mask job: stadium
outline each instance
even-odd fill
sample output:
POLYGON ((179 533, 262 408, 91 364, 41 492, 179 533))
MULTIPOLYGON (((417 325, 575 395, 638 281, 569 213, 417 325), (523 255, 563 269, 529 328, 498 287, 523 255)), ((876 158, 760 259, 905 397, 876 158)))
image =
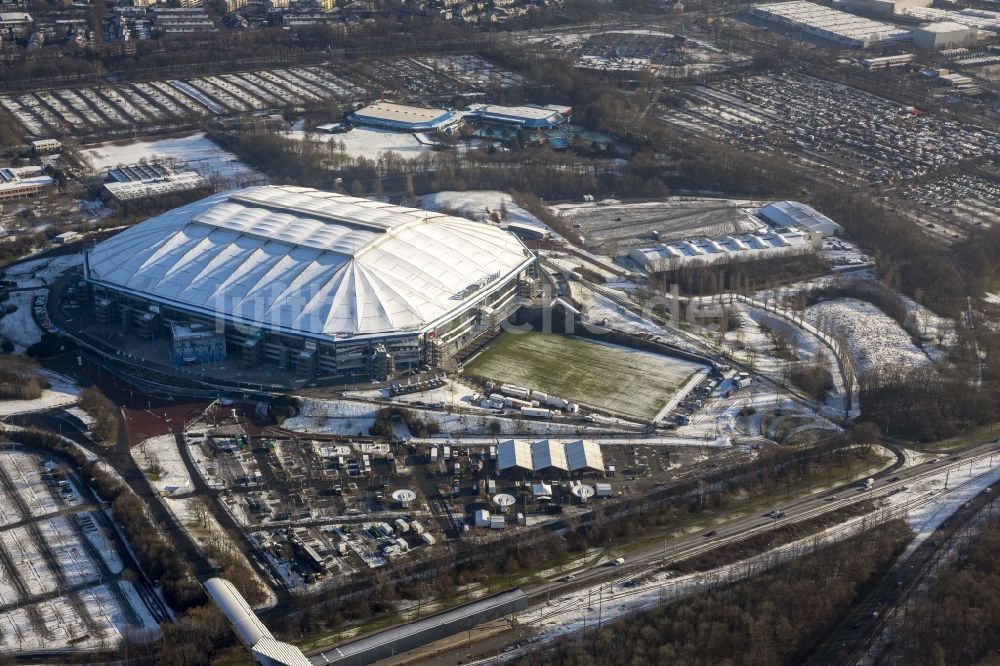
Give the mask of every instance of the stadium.
POLYGON ((301 187, 264 186, 218 194, 152 218, 96 245, 85 253, 84 274, 93 294, 93 322, 110 336, 128 333, 134 341, 152 345, 157 359, 174 366, 224 364, 228 367, 286 371, 288 378, 385 378, 397 371, 439 366, 464 348, 499 332, 500 322, 517 308, 520 294, 532 291, 535 256, 513 235, 491 224, 301 187))

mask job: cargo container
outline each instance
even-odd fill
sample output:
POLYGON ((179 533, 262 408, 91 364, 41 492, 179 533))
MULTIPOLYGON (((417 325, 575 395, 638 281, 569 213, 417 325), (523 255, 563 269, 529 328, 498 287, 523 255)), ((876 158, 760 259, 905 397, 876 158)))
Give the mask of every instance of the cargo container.
POLYGON ((403 518, 398 518, 394 521, 397 532, 401 533, 405 533, 410 530, 410 526, 403 518))
POLYGON ((534 390, 530 391, 530 397, 534 400, 541 402, 546 402, 548 397, 549 397, 546 393, 534 390))
POLYGON ((516 385, 504 384, 499 387, 500 392, 506 395, 513 396, 524 399, 530 397, 530 390, 527 388, 518 386, 516 385))
POLYGON ((552 418, 552 411, 544 408, 526 407, 520 409, 522 416, 545 418, 552 418))
POLYGON ((505 401, 505 405, 509 407, 517 409, 529 408, 533 407, 530 401, 523 400, 515 398, 507 398, 505 401))
POLYGON ((548 405, 557 409, 566 409, 570 404, 567 400, 554 396, 548 396, 544 402, 548 405))

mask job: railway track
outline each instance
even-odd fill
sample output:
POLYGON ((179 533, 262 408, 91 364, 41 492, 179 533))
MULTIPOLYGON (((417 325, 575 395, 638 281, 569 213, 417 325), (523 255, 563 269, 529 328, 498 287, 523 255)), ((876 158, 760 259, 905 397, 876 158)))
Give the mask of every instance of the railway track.
MULTIPOLYGON (((662 604, 709 588, 716 584, 730 581, 717 575, 705 574, 692 574, 690 580, 692 584, 685 588, 665 593, 662 586, 657 597, 615 615, 613 619, 618 620, 645 612, 662 604)), ((672 554, 667 559, 662 556, 648 558, 630 567, 630 570, 645 569, 654 561, 663 561, 666 567, 672 562, 690 558, 718 547, 743 540, 758 532, 759 528, 752 528, 724 541, 697 546, 672 554)), ((598 588, 598 605, 614 601, 618 602, 650 593, 649 587, 625 588, 624 583, 635 576, 619 576, 607 581, 609 592, 605 595, 603 582, 598 588), (620 591, 614 592, 615 585, 621 585, 620 591)), ((492 657, 467 663, 481 665, 514 659, 545 648, 563 638, 564 634, 525 644, 492 657)), ((876 518, 881 522, 900 518, 936 499, 939 493, 933 491, 917 496, 876 518)), ((552 606, 541 610, 537 621, 556 618, 581 607, 579 598, 565 597, 552 606)), ((930 476, 940 475, 942 471, 962 466, 995 455, 997 451, 991 451, 991 455, 986 454, 944 466, 907 478, 905 482, 912 483, 930 476)), ((862 493, 849 501, 845 500, 796 515, 787 522, 798 522, 867 497, 869 493, 862 493)), ((978 482, 985 472, 966 480, 948 490, 951 494, 978 482)), ((794 557, 812 552, 812 548, 791 551, 786 557, 794 557)), ((884 486, 894 492, 904 480, 884 486)), ((765 553, 751 558, 751 562, 770 555, 765 553)), ((860 517, 852 522, 864 524, 865 517, 860 517)), ((884 625, 889 614, 885 613, 880 625, 884 625)), ((816 664, 832 663, 821 658, 816 664)), ((528 598, 539 598, 539 593, 533 593, 528 598)), ((857 529, 850 534, 862 533, 864 529, 857 529)), ((592 610, 594 604, 591 598, 588 608, 592 610)), ((754 573, 752 565, 746 575, 754 573)), ((848 659, 840 663, 854 663, 848 659)), ((603 623, 599 613, 598 624, 603 623)))

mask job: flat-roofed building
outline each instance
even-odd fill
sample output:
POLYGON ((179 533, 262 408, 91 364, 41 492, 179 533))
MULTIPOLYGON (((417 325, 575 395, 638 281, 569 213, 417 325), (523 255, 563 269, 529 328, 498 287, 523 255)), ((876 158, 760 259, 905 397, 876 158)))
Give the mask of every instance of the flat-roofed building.
POLYGON ((526 106, 508 106, 481 104, 475 104, 468 107, 465 116, 487 123, 510 125, 531 129, 548 129, 556 127, 565 123, 568 119, 561 112, 555 109, 526 106))
POLYGON ((31 197, 39 194, 54 184, 51 177, 42 173, 42 168, 35 166, 15 167, 0 169, 0 201, 13 200, 31 197))
POLYGON ((411 106, 385 101, 380 101, 358 109, 349 116, 349 120, 358 125, 393 131, 413 132, 430 131, 449 131, 462 122, 462 116, 451 110, 411 106))

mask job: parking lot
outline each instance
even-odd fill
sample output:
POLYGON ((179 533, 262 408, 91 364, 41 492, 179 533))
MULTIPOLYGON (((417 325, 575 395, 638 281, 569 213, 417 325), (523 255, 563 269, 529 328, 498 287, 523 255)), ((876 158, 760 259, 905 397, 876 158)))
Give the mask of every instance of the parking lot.
POLYGON ((669 242, 701 237, 717 238, 729 235, 754 231, 764 225, 748 211, 754 207, 722 199, 670 198, 653 202, 631 203, 608 202, 561 204, 554 207, 555 212, 583 236, 587 246, 612 255, 627 254, 630 249, 649 246, 661 242, 669 242))
POLYGON ((966 160, 1000 155, 1000 137, 994 132, 938 118, 853 88, 801 75, 782 74, 727 81, 673 91, 676 107, 663 107, 659 114, 662 120, 683 133, 709 136, 747 150, 776 153, 798 160, 803 166, 825 172, 829 178, 854 185, 889 185, 924 176, 943 168, 952 168, 966 160))
POLYGON ((165 619, 158 603, 148 606, 143 596, 151 594, 139 585, 122 578, 124 563, 104 517, 96 505, 85 502, 74 482, 58 465, 28 453, 10 449, 0 451, 0 653, 67 648, 93 648, 116 645, 127 628, 156 630, 157 622, 165 619))
POLYGON ((159 81, 13 94, 0 97, 0 104, 20 120, 29 134, 36 137, 53 136, 68 133, 78 136, 112 133, 118 130, 130 130, 137 126, 152 128, 171 125, 208 116, 236 115, 284 107, 293 104, 307 104, 330 100, 346 103, 363 100, 371 94, 372 88, 322 66, 305 66, 177 80, 159 81))
POLYGON ((994 224, 1000 220, 1000 181, 977 174, 953 174, 941 179, 920 183, 909 184, 899 189, 899 195, 905 202, 911 204, 913 217, 924 225, 956 224, 967 229, 994 224))
POLYGON ((353 73, 355 77, 374 82, 373 88, 388 91, 396 101, 423 103, 446 104, 457 95, 470 96, 483 96, 491 87, 504 88, 522 85, 526 82, 522 77, 499 67, 477 56, 447 56, 403 58, 359 65, 353 73))

